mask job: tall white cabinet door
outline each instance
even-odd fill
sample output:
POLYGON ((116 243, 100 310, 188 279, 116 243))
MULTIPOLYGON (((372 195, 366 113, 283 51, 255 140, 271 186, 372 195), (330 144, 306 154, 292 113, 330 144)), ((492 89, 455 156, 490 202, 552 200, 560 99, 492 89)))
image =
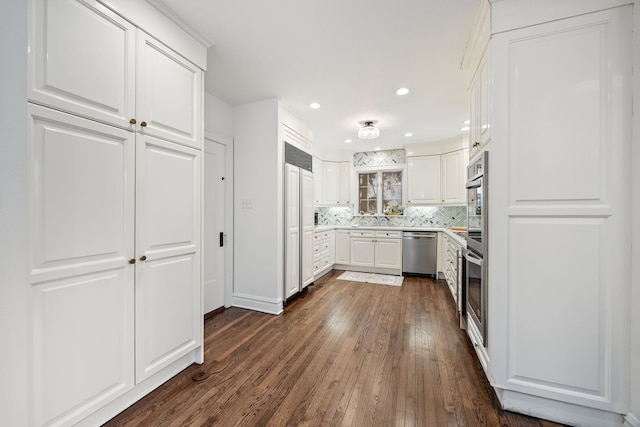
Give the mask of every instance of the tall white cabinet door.
POLYGON ((469 158, 464 149, 452 152, 441 155, 442 175, 442 203, 452 204, 461 203, 466 203, 465 193, 466 175, 466 165, 465 158, 469 158))
POLYGON ((424 156, 408 157, 407 160, 408 165, 407 198, 409 204, 441 204, 441 172, 440 155, 434 155, 432 156, 424 156))
POLYGON ((339 196, 339 177, 340 171, 339 162, 334 162, 327 161, 323 162, 324 186, 324 203, 331 204, 337 204, 339 196))
POLYGON ((141 133, 195 147, 201 147, 202 119, 202 72, 198 67, 177 54, 155 39, 141 31, 138 31, 138 50, 136 100, 136 115, 141 133))
POLYGON ((385 268, 402 269, 402 239, 377 239, 375 243, 375 267, 385 268))
POLYGON ((300 168, 289 164, 285 164, 285 252, 285 298, 295 295, 300 289, 300 235, 301 231, 300 216, 300 168))
POLYGON ((29 99, 42 104, 125 128, 130 127, 129 120, 135 116, 135 94, 133 90, 135 79, 136 32, 132 25, 96 1, 62 0, 40 0, 31 2, 34 11, 30 14, 29 37, 29 99))
POLYGON ((324 203, 324 183, 323 164, 324 162, 316 157, 313 157, 312 161, 313 161, 314 187, 314 192, 313 199, 315 204, 320 204, 324 203))
POLYGON ((202 338, 200 251, 201 183, 201 152, 175 144, 139 135, 137 140, 136 209, 136 313, 136 383, 142 381, 200 345, 202 338))
POLYGON ((371 238, 354 238, 352 237, 350 241, 350 264, 360 266, 368 266, 372 267, 375 266, 375 245, 371 238))
POLYGON ((313 201, 314 179, 314 174, 309 171, 301 169, 301 214, 302 236, 300 251, 302 258, 302 266, 301 270, 302 278, 302 286, 304 287, 312 283, 314 278, 313 271, 314 216, 313 201))
POLYGON ((31 297, 30 325, 31 335, 30 358, 32 362, 31 391, 32 425, 70 425, 131 389, 134 383, 133 306, 134 299, 133 290, 134 266, 128 262, 133 253, 134 193, 134 136, 130 132, 31 104, 29 110, 30 195, 30 261, 29 290, 31 297))
POLYGON ((343 204, 347 204, 351 202, 350 187, 351 189, 351 170, 349 162, 340 162, 339 165, 338 200, 338 203, 343 204))

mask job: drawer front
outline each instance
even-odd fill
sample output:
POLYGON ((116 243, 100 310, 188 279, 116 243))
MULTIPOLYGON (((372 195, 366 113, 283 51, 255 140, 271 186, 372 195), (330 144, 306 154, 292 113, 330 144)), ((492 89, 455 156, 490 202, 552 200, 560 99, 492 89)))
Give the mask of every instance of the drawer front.
POLYGON ((314 242, 322 241, 325 240, 330 239, 334 232, 333 230, 327 230, 329 231, 324 231, 314 232, 314 242))
POLYGON ((362 238, 360 237, 367 238, 373 238, 375 234, 374 230, 352 230, 350 234, 352 238, 362 238))
POLYGON ((398 239, 402 238, 402 231, 388 231, 376 230, 374 234, 376 238, 398 238, 398 239))
POLYGON ((313 255, 314 259, 317 257, 319 257, 321 253, 321 246, 322 248, 321 242, 314 242, 313 247, 313 255))

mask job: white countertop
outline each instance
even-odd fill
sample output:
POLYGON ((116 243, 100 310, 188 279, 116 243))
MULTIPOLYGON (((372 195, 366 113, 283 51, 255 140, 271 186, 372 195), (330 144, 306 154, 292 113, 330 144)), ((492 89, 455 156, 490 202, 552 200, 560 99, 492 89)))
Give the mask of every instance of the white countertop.
POLYGON ((393 231, 420 231, 443 232, 453 239, 459 244, 466 247, 466 239, 460 236, 447 228, 427 227, 396 227, 374 226, 315 226, 313 231, 342 230, 373 230, 386 231, 384 230, 393 231))

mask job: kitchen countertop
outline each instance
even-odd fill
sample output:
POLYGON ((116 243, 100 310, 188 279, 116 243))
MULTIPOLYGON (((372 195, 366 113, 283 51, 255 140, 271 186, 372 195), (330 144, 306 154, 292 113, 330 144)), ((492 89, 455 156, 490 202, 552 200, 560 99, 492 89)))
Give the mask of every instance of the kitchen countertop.
POLYGON ((368 230, 391 231, 420 231, 443 232, 454 239, 459 244, 466 247, 466 239, 460 236, 447 228, 429 227, 402 227, 368 226, 315 226, 313 231, 342 230, 368 230))

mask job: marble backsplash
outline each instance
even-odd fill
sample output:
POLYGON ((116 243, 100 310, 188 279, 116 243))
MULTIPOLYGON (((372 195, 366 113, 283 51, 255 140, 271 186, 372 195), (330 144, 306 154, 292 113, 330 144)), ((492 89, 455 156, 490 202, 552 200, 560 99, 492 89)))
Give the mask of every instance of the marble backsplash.
POLYGON ((420 227, 428 227, 443 228, 451 226, 466 226, 466 206, 409 206, 405 208, 404 215, 392 216, 354 216, 353 208, 344 206, 337 206, 333 207, 316 207, 315 209, 318 213, 318 225, 327 225, 346 226, 358 224, 363 226, 420 227))

